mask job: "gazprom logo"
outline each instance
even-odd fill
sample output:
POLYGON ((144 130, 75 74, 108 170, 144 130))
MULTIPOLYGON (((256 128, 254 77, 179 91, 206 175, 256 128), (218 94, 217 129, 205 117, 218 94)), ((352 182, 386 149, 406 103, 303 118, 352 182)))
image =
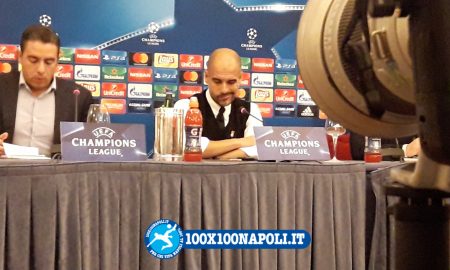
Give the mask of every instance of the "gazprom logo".
POLYGON ((274 81, 273 74, 261 73, 252 73, 252 86, 261 87, 273 87, 274 83, 274 81))
POLYGON ((286 130, 284 131, 280 134, 282 138, 286 140, 287 139, 291 138, 297 140, 298 140, 298 138, 302 135, 296 131, 292 130, 286 130))
POLYGON ((103 137, 101 136, 107 137, 111 139, 113 136, 115 132, 115 131, 107 127, 99 127, 93 130, 92 129, 92 133, 96 138, 103 137))
POLYGON ((75 79, 78 80, 83 80, 96 81, 100 79, 100 66, 77 65, 76 65, 75 68, 75 79))

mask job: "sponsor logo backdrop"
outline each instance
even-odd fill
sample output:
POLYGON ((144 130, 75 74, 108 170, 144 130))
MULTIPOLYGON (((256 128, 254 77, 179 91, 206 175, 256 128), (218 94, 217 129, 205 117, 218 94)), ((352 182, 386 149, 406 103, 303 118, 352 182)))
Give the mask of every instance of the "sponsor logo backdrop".
MULTIPOLYGON (((217 47, 228 47, 236 50, 242 57, 243 80, 241 98, 257 103, 261 109, 266 125, 295 125, 304 126, 323 125, 316 117, 316 109, 299 75, 295 51, 298 22, 308 0, 283 0, 279 1, 261 0, 132 0, 119 4, 104 0, 95 1, 101 9, 92 9, 88 2, 68 2, 61 6, 54 0, 45 1, 3 0, 0 12, 0 22, 4 27, 0 27, 0 73, 5 73, 18 68, 18 62, 20 35, 27 25, 39 23, 53 28, 61 37, 62 45, 57 76, 78 82, 93 92, 93 96, 109 107, 113 119, 122 122, 152 122, 153 117, 148 115, 161 104, 167 91, 172 91, 176 99, 189 97, 207 87, 204 76, 209 53, 217 47), (83 14, 68 18, 66 14, 83 14), (306 104, 312 111, 304 111, 306 104), (28 9, 19 8, 26 4, 28 9)), ((147 129, 147 133, 153 134, 152 130, 147 129)))

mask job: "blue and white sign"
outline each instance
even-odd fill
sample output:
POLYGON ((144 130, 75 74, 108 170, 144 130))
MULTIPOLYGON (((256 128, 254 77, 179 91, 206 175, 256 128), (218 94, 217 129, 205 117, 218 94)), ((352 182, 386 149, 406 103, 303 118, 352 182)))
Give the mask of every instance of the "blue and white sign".
POLYGON ((328 144, 324 127, 277 127, 265 126, 263 127, 254 127, 254 131, 256 139, 256 144, 258 155, 258 159, 263 160, 274 160, 278 161, 287 160, 329 160, 330 158, 328 144))
POLYGON ((309 233, 303 230, 185 230, 185 241, 184 248, 189 249, 303 249, 309 246, 311 242, 311 237, 309 233))
POLYGON ((275 67, 275 71, 278 72, 288 72, 295 73, 298 71, 297 66, 297 61, 294 59, 276 59, 275 67))
POLYGON ((161 259, 170 259, 179 254, 183 248, 188 249, 304 249, 310 246, 312 241, 311 236, 307 231, 303 230, 184 230, 174 221, 167 219, 161 219, 152 223, 147 229, 144 236, 144 244, 149 253, 155 257, 161 259))
POLYGON ((128 53, 125 51, 104 50, 103 50, 101 52, 102 63, 104 64, 121 65, 127 65, 128 63, 128 53))
POLYGON ((147 160, 145 133, 144 125, 136 124, 122 124, 100 123, 61 122, 60 128, 61 132, 61 152, 63 161, 103 161, 107 162, 124 161, 142 161, 147 160))
POLYGON ((153 69, 154 77, 154 81, 157 82, 162 82, 177 83, 178 81, 178 72, 176 69, 160 68, 155 68, 153 69))

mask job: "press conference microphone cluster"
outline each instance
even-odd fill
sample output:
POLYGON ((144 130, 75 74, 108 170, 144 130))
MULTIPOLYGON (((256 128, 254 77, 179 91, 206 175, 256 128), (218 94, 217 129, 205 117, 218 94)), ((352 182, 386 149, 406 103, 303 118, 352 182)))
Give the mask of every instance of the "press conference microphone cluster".
POLYGON ((74 89, 73 91, 75 106, 74 115, 75 113, 74 118, 74 122, 78 122, 78 97, 80 93, 80 90, 78 89, 74 89))
POLYGON ((261 122, 262 123, 264 123, 263 120, 260 119, 249 112, 245 107, 241 106, 240 108, 240 112, 245 115, 248 115, 261 122))

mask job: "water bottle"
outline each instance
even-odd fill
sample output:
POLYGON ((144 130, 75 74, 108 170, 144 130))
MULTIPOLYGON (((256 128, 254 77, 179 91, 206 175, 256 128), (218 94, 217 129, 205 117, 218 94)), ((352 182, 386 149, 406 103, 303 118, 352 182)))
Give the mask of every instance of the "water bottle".
POLYGON ((189 107, 190 107, 186 114, 185 121, 185 133, 186 137, 184 153, 184 161, 194 162, 202 160, 201 138, 202 132, 202 115, 199 109, 199 105, 198 101, 196 97, 191 97, 190 100, 189 107))
POLYGON ((174 107, 173 94, 172 92, 168 91, 167 90, 165 100, 162 107, 168 108, 172 108, 174 107))

